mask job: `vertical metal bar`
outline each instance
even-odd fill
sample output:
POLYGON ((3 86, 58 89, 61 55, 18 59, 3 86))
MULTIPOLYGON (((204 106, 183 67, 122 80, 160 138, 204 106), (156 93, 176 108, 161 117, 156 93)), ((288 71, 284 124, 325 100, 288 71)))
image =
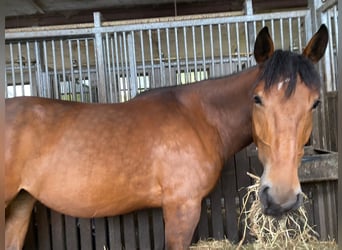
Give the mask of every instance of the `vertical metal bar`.
POLYGON ((137 72, 136 68, 135 49, 135 44, 134 33, 132 30, 131 32, 127 34, 128 53, 129 63, 129 67, 130 73, 129 71, 130 84, 129 89, 130 87, 130 96, 128 97, 133 98, 137 93, 137 72))
POLYGON ((17 96, 16 91, 16 86, 15 71, 14 63, 13 52, 13 47, 12 43, 9 44, 10 50, 11 64, 12 80, 13 92, 13 96, 15 97, 17 96))
POLYGON ((238 65, 238 67, 240 72, 242 68, 241 63, 241 57, 240 44, 239 40, 240 42, 239 31, 239 23, 235 23, 236 34, 237 48, 238 65))
POLYGON ((151 62, 151 66, 152 82, 152 86, 155 87, 156 87, 155 77, 154 72, 154 64, 153 51, 152 40, 152 36, 151 29, 148 30, 149 41, 150 57, 151 62))
POLYGON ((114 38, 115 54, 117 68, 116 66, 117 71, 116 76, 116 77, 118 80, 117 86, 116 87, 118 90, 118 96, 120 103, 122 100, 122 92, 120 84, 121 84, 120 79, 123 79, 119 77, 123 74, 120 73, 120 68, 123 68, 120 65, 120 58, 122 57, 121 54, 122 54, 120 49, 120 53, 119 55, 118 42, 118 38, 119 40, 120 38, 119 43, 121 43, 120 35, 119 38, 116 32, 114 34, 114 38))
POLYGON ((108 76, 109 90, 109 94, 110 100, 108 101, 112 103, 114 102, 113 98, 112 75, 112 70, 111 65, 109 45, 109 35, 107 32, 105 35, 106 48, 107 54, 106 52, 107 58, 107 64, 108 76))
POLYGON ((213 75, 214 76, 216 76, 215 65, 214 50, 213 39, 213 35, 212 24, 209 24, 210 41, 211 57, 211 64, 213 75))
POLYGON ((297 19, 298 38, 298 44, 299 52, 301 53, 303 51, 302 46, 302 35, 301 24, 301 20, 299 16, 297 19))
POLYGON ((339 30, 338 27, 338 15, 337 6, 336 4, 333 8, 333 13, 334 25, 335 37, 336 51, 338 51, 339 43, 338 45, 338 40, 339 36, 338 31, 339 30))
POLYGON ((165 77, 164 68, 163 57, 161 49, 161 43, 160 30, 158 27, 157 31, 157 35, 158 51, 159 60, 160 74, 160 78, 162 88, 164 85, 165 87, 165 77))
POLYGON ((334 91, 336 90, 334 85, 335 81, 335 70, 333 61, 334 55, 333 41, 332 32, 332 26, 330 14, 330 11, 327 11, 327 24, 328 28, 329 40, 330 42, 328 43, 329 49, 330 58, 329 59, 329 65, 330 66, 326 65, 325 66, 327 70, 326 75, 326 80, 329 85, 326 87, 330 88, 326 90, 329 91, 334 91))
POLYGON ((284 34, 283 27, 283 20, 281 17, 280 21, 279 26, 280 24, 280 37, 281 45, 281 49, 285 49, 284 46, 284 36, 283 32, 284 34))
POLYGON ((42 84, 42 79, 41 70, 42 72, 41 64, 40 47, 38 42, 36 39, 35 43, 35 47, 36 65, 36 79, 38 87, 38 96, 45 96, 43 95, 42 84))
POLYGON ((20 77, 22 96, 25 96, 25 88, 24 83, 23 68, 22 55, 21 42, 18 42, 18 53, 19 65, 20 77))
POLYGON ((125 99, 126 101, 130 99, 130 76, 129 67, 127 47, 126 32, 124 32, 122 33, 123 41, 123 53, 124 57, 125 71, 125 99))
POLYGON ((64 52, 64 48, 63 41, 64 40, 60 39, 60 47, 61 59, 62 73, 62 77, 63 85, 60 84, 60 93, 65 95, 66 93, 67 95, 66 90, 66 84, 68 84, 66 79, 65 64, 64 57, 65 59, 64 52))
POLYGON ((273 41, 275 41, 275 32, 274 23, 274 19, 272 19, 271 22, 271 36, 273 41))
POLYGON ((203 72, 206 72, 206 54, 204 40, 205 42, 204 37, 204 28, 202 24, 200 27, 201 34, 201 38, 202 52, 202 62, 203 72))
POLYGON ((202 80, 198 78, 197 60, 197 58, 196 43, 195 28, 196 27, 192 26, 192 37, 193 51, 194 63, 194 67, 195 81, 197 81, 202 80))
POLYGON ((96 65, 97 63, 98 77, 99 77, 98 86, 99 102, 104 103, 108 102, 107 101, 106 88, 106 83, 105 64, 103 46, 102 40, 101 25, 101 15, 99 12, 95 12, 94 15, 94 23, 95 41, 96 53, 97 57, 96 58, 97 60, 96 65))
POLYGON ((75 84, 74 70, 73 63, 73 56, 71 40, 68 40, 69 53, 70 65, 70 71, 71 83, 69 80, 68 85, 68 92, 69 100, 71 100, 76 101, 74 88, 75 84))
POLYGON ((91 103, 93 102, 92 97, 92 82, 90 68, 89 52, 89 48, 88 39, 85 39, 86 55, 86 59, 87 71, 88 79, 89 95, 89 102, 91 103))
POLYGON ((145 59, 144 44, 143 32, 141 29, 139 32, 140 36, 140 40, 141 54, 142 65, 143 73, 143 86, 144 90, 146 90, 148 86, 147 87, 146 78, 147 78, 146 71, 145 59))
POLYGON ((34 91, 33 90, 33 84, 32 75, 31 62, 30 49, 30 45, 28 41, 26 43, 27 56, 28 70, 29 78, 30 94, 32 96, 34 91))
POLYGON ((293 51, 293 42, 292 27, 292 19, 290 16, 289 21, 289 50, 292 51, 293 51))
POLYGON ((55 41, 53 40, 51 41, 52 51, 53 66, 54 74, 54 79, 53 77, 54 81, 54 98, 58 98, 59 99, 58 83, 57 74, 56 56, 55 51, 56 51, 55 46, 55 41))
POLYGON ((44 81, 43 86, 45 86, 45 88, 44 92, 45 92, 44 96, 50 98, 51 98, 51 89, 49 79, 50 81, 49 76, 48 62, 47 55, 47 49, 46 40, 43 40, 43 57, 45 69, 45 83, 44 81))
POLYGON ((219 39, 218 37, 219 43, 219 49, 220 65, 220 76, 224 75, 223 74, 223 58, 222 43, 221 25, 222 24, 218 24, 218 31, 219 39))
POLYGON ((175 36, 175 40, 176 50, 176 54, 177 70, 177 79, 176 83, 178 84, 182 84, 181 79, 181 74, 179 61, 179 57, 178 42, 178 34, 177 27, 174 28, 175 36))
POLYGON ((190 73, 189 75, 188 59, 188 55, 187 42, 187 38, 186 27, 183 27, 184 46, 185 65, 185 69, 186 83, 189 83, 190 81, 190 77, 189 79, 190 73))
POLYGON ((168 61, 168 69, 169 77, 169 81, 168 85, 170 86, 170 85, 174 83, 172 83, 171 66, 171 58, 170 49, 169 32, 169 28, 166 28, 166 39, 167 49, 168 57, 167 55, 168 61))
MULTIPOLYGON (((112 61, 112 71, 110 71, 110 75, 114 76, 113 77, 113 88, 112 90, 114 94, 114 99, 111 101, 116 103, 119 102, 118 95, 118 79, 116 76, 116 70, 119 66, 115 64, 115 55, 114 51, 115 43, 114 39, 115 35, 113 34, 110 39, 110 49, 112 57, 111 59, 112 61)), ((115 33, 116 35, 116 32, 115 33)))
POLYGON ((5 84, 4 88, 5 92, 5 98, 9 98, 8 92, 8 88, 7 75, 7 67, 5 70, 5 75, 4 76, 5 80, 5 84))
POLYGON ((247 67, 251 66, 250 65, 249 48, 249 42, 248 29, 247 22, 244 22, 245 38, 246 54, 246 59, 247 67))
MULTIPOLYGON (((80 85, 79 88, 81 100, 81 102, 84 102, 84 93, 83 84, 82 67, 82 61, 80 47, 80 41, 81 40, 77 39, 77 46, 78 62, 79 84, 80 85)), ((77 98, 77 94, 76 92, 76 96, 77 98)), ((77 89, 76 90, 77 92, 77 89)))
POLYGON ((229 58, 229 64, 230 74, 233 73, 233 67, 232 69, 233 64, 232 59, 232 51, 231 40, 230 29, 230 25, 231 24, 227 23, 227 41, 228 45, 227 43, 229 58))

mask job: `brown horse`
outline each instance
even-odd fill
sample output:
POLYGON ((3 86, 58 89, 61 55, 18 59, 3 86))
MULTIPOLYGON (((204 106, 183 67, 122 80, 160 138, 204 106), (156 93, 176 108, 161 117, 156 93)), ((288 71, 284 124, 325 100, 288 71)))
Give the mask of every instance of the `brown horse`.
POLYGON ((34 204, 37 199, 50 208, 62 213, 79 217, 99 217, 116 215, 147 207, 162 207, 165 224, 166 249, 184 249, 188 247, 200 215, 201 201, 215 185, 225 161, 254 140, 258 148, 259 157, 264 166, 260 196, 266 214, 278 216, 299 206, 301 201, 301 191, 297 171, 303 152, 303 147, 310 135, 312 128, 312 110, 318 105, 320 81, 313 64, 323 56, 327 43, 327 29, 323 25, 309 42, 302 55, 284 51, 275 51, 267 28, 262 29, 256 40, 254 52, 258 65, 239 73, 227 77, 208 80, 185 86, 153 90, 122 104, 84 104, 37 98, 16 98, 6 100, 5 163, 6 249, 22 248, 34 204))

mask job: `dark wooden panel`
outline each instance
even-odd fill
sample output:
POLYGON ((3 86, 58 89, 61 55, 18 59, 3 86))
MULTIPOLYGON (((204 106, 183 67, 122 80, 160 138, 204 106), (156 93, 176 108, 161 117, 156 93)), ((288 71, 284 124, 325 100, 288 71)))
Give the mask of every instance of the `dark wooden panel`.
POLYGON ((78 229, 77 226, 77 219, 73 217, 65 215, 67 216, 64 217, 65 223, 65 241, 66 249, 69 250, 78 249, 79 247, 78 229))
POLYGON ((152 209, 152 214, 153 234, 153 245, 154 249, 164 249, 165 242, 164 235, 164 231, 163 214, 161 209, 155 208, 156 209, 152 209))
POLYGON ((93 246, 92 235, 92 224, 91 219, 87 219, 81 218, 79 219, 80 237, 80 246, 82 250, 92 250, 93 246))
POLYGON ((207 204, 211 201, 208 201, 206 200, 210 198, 205 198, 202 200, 201 207, 201 211, 200 220, 196 229, 197 233, 196 241, 203 239, 209 238, 209 220, 208 216, 209 216, 207 209, 208 211, 208 207, 207 204))
POLYGON ((121 232, 120 221, 120 217, 118 216, 114 217, 107 218, 108 227, 108 231, 109 243, 110 249, 115 249, 119 250, 122 249, 121 232))
POLYGON ((151 249, 151 239, 149 217, 149 211, 147 210, 142 210, 137 213, 138 229, 138 236, 139 248, 142 249, 151 249))
POLYGON ((211 205, 211 215, 212 237, 219 240, 224 238, 224 234, 223 223, 221 200, 222 196, 221 181, 219 181, 210 195, 211 205))
POLYGON ((38 247, 39 250, 51 249, 51 242, 50 233, 49 218, 48 213, 49 213, 48 209, 43 205, 41 203, 37 203, 36 218, 37 227, 38 247))
POLYGON ((129 250, 133 250, 137 248, 136 243, 135 233, 134 214, 132 213, 124 215, 123 214, 123 218, 124 236, 124 241, 125 249, 129 250))
POLYGON ((222 180, 222 189, 224 199, 225 215, 226 216, 224 224, 225 224, 226 232, 227 239, 234 242, 238 242, 238 225, 237 227, 238 215, 236 209, 237 208, 236 204, 237 192, 236 176, 234 162, 234 158, 231 158, 223 169, 221 178, 222 180))
POLYGON ((95 246, 97 250, 101 250, 108 249, 107 238, 107 237, 106 218, 96 218, 94 219, 95 229, 95 246))
POLYGON ((64 227, 65 229, 64 222, 64 217, 63 215, 52 210, 51 210, 50 216, 51 214, 51 225, 53 225, 51 228, 52 247, 53 247, 54 250, 64 250, 65 248, 65 234, 64 227))

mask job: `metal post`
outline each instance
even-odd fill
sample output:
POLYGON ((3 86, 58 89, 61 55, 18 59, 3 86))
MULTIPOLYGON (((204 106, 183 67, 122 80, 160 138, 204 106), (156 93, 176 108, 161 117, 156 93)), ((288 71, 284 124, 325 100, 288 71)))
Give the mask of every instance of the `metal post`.
POLYGON ((137 75, 136 66, 135 49, 135 45, 134 41, 133 32, 128 34, 127 35, 128 50, 129 64, 129 74, 128 73, 127 76, 129 75, 130 92, 130 98, 133 98, 137 93, 137 75))
MULTIPOLYGON (((248 38, 249 42, 248 47, 249 45, 249 50, 247 51, 253 52, 254 48, 255 37, 256 37, 254 28, 253 27, 253 23, 248 23, 248 38)), ((253 15, 253 5, 252 0, 245 0, 244 5, 245 16, 246 15, 253 15)), ((253 55, 252 58, 254 58, 253 55)), ((248 58, 248 55, 247 56, 248 58)))
POLYGON ((95 36, 96 56, 97 54, 96 61, 98 73, 98 99, 100 103, 105 103, 107 102, 106 79, 105 64, 103 46, 102 42, 101 21, 101 14, 98 12, 94 12, 94 28, 95 36))

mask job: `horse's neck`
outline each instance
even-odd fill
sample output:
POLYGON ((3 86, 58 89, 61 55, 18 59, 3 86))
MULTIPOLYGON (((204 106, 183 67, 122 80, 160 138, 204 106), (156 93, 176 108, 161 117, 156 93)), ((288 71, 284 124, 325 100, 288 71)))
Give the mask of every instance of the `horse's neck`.
POLYGON ((243 72, 233 75, 229 77, 215 80, 214 82, 203 86, 203 105, 208 121, 213 123, 211 124, 216 127, 221 138, 223 149, 223 157, 228 158, 252 142, 252 123, 251 119, 252 107, 252 89, 255 83, 259 73, 258 67, 254 67, 243 72))

